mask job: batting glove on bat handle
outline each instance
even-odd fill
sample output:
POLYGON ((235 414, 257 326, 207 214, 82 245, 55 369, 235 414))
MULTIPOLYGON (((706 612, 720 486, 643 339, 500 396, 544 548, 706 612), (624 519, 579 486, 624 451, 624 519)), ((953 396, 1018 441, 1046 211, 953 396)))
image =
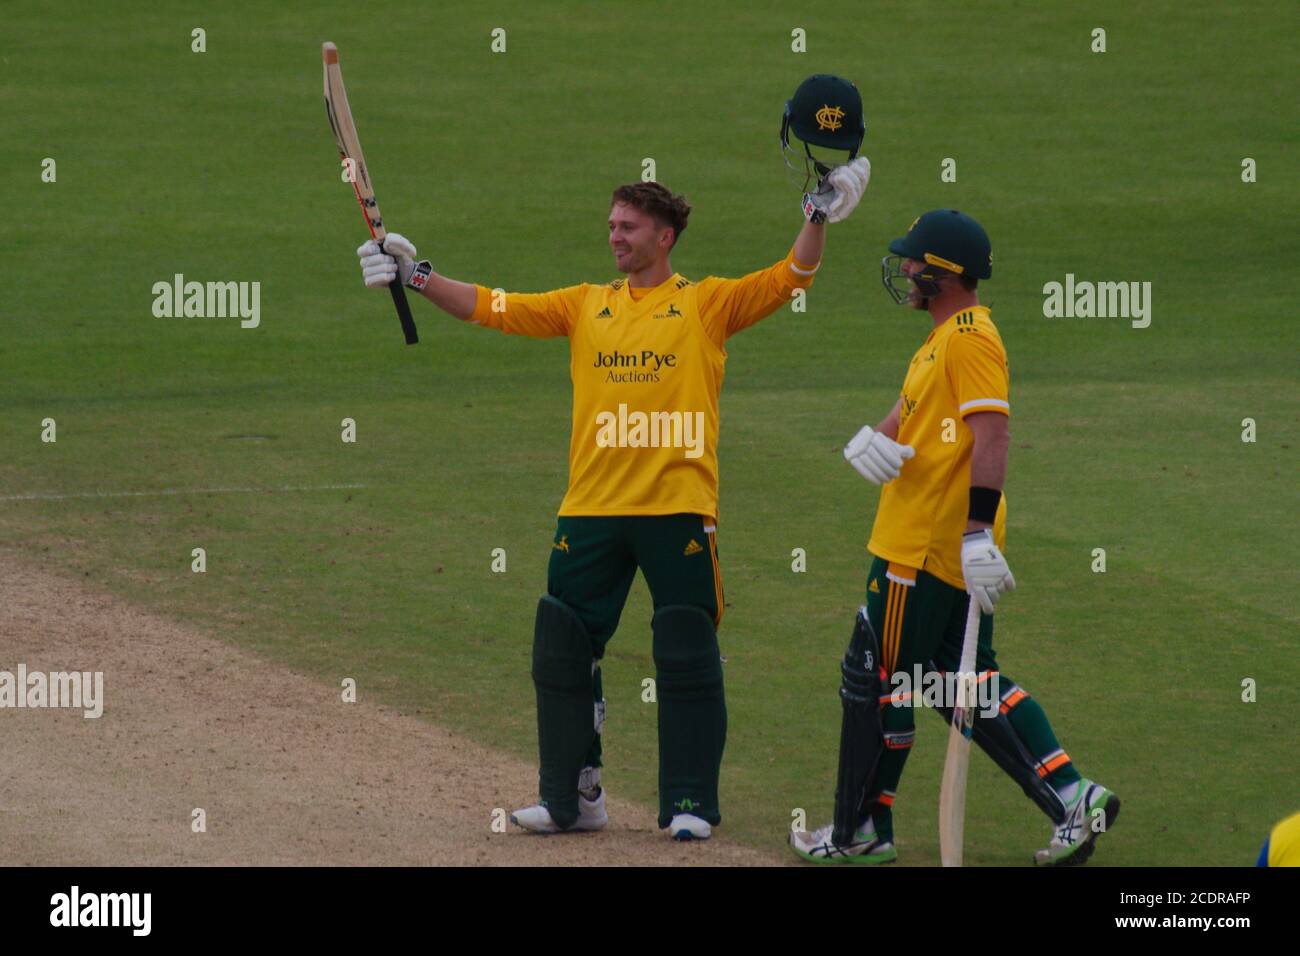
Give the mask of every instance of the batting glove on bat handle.
POLYGON ((424 288, 433 269, 428 260, 415 261, 416 249, 409 240, 397 233, 390 233, 380 242, 372 239, 362 244, 357 250, 363 275, 364 284, 369 288, 376 289, 388 287, 400 277, 401 285, 419 290, 424 288))
POLYGON ((963 576, 967 589, 978 602, 984 613, 991 614, 1001 594, 1014 589, 1016 585, 1006 560, 994 541, 992 533, 987 528, 963 534, 961 553, 963 576))

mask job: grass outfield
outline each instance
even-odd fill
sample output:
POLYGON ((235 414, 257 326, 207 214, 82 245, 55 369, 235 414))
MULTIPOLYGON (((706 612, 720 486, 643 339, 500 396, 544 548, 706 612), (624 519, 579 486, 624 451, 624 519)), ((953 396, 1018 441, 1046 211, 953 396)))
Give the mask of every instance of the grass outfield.
MULTIPOLYGON (((524 756, 536 754, 529 644, 568 457, 567 344, 500 337, 414 303, 422 344, 404 348, 389 297, 362 289, 353 251, 365 232, 338 166, 321 102, 319 42, 334 39, 386 219, 448 275, 525 292, 614 277, 603 226, 612 187, 639 177, 643 157, 696 207, 672 265, 686 276, 738 275, 777 260, 801 222, 776 144, 783 102, 807 73, 842 72, 864 91, 873 182, 853 219, 834 226, 806 314, 781 313, 731 341, 723 410, 720 549, 729 606, 722 634, 731 725, 722 779, 726 833, 778 848, 797 806, 816 824, 829 817, 838 726, 837 666, 865 580, 865 540, 877 496, 839 457, 846 438, 888 412, 927 320, 895 308, 879 286, 877 259, 920 211, 951 204, 980 218, 995 243, 995 277, 981 290, 1010 352, 1013 412, 1008 556, 1020 587, 999 608, 997 646, 1004 670, 1041 701, 1079 767, 1121 794, 1125 812, 1095 859, 1104 864, 1250 864, 1270 825, 1296 809, 1294 718, 1300 707, 1296 478, 1300 431, 1295 314, 1297 127, 1290 52, 1298 17, 1294 4, 1108 4, 1090 14, 997 1, 970 11, 932 4, 868 23, 854 3, 807 13, 783 5, 668 3, 649 11, 590 3, 365 11, 352 4, 315 4, 307 11, 239 2, 184 17, 64 3, 55 18, 15 8, 0 43, 0 160, 9 172, 0 377, 0 541, 43 555, 99 584, 328 681, 357 677, 360 691, 524 756), (151 286, 180 272, 188 279, 261 282, 261 327, 243 331, 235 319, 155 319, 151 286), (1153 320, 1043 318, 1041 288, 1066 277, 1152 282, 1153 320), (364 489, 12 501, 14 495, 352 484, 364 489), (191 548, 207 548, 208 573, 190 573, 191 548), (792 28, 808 30, 808 54, 790 52, 792 28), (1106 27, 1108 53, 1089 52, 1093 27, 1106 27), (957 183, 938 181, 942 158, 957 159, 957 183), (489 52, 492 28, 507 29, 507 53, 489 52), (808 550, 808 573, 790 573, 794 547, 808 550), (339 441, 343 417, 357 420, 357 444, 339 441), (207 53, 190 52, 192 28, 207 29, 207 53), (1257 160, 1258 183, 1241 182, 1242 158, 1257 160), (43 158, 57 160, 57 183, 39 181, 43 158), (44 418, 57 420, 57 444, 39 441, 44 418), (490 572, 495 547, 507 549, 508 573, 490 572), (1258 703, 1241 702, 1243 679, 1258 680, 1258 703), (1244 417, 1256 419, 1258 441, 1241 442, 1244 417), (1107 573, 1089 570, 1097 547, 1107 549, 1107 573)), ((606 662, 608 785, 653 806, 655 779, 654 707, 640 703, 640 679, 651 674, 648 594, 639 578, 606 662)), ((975 758, 968 815, 968 863, 1022 865, 1048 834, 1040 815, 985 759, 975 758)), ((925 714, 895 809, 903 863, 938 863, 936 810, 945 728, 925 714)))

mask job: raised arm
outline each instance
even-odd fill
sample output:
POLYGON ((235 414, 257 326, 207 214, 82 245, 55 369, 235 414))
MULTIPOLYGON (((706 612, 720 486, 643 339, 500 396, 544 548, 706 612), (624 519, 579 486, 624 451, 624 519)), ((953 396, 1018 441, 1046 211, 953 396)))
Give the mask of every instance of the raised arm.
POLYGON ((478 298, 477 286, 472 284, 451 279, 432 271, 425 286, 421 291, 422 295, 441 309, 454 317, 463 321, 468 321, 474 313, 478 298))
POLYGON ((386 288, 399 274, 403 285, 417 290, 428 300, 458 319, 467 320, 472 316, 477 300, 477 291, 474 285, 449 279, 434 272, 428 261, 416 263, 417 250, 411 242, 398 233, 388 233, 382 248, 372 239, 362 244, 357 251, 365 285, 369 288, 386 288))
POLYGON ((796 239, 793 250, 795 262, 820 264, 824 250, 826 235, 826 228, 824 223, 805 222, 796 239))
POLYGON ((842 221, 853 211, 863 194, 870 177, 870 163, 864 156, 834 170, 828 176, 823 190, 818 193, 818 205, 804 204, 805 220, 789 253, 780 263, 737 279, 706 278, 698 284, 701 308, 710 336, 720 345, 728 337, 752 325, 771 314, 788 301, 796 289, 809 287, 821 262, 826 242, 826 223, 842 221))
MULTIPOLYGON (((763 319, 788 302, 796 289, 806 289, 812 284, 815 272, 820 264, 818 258, 808 261, 800 258, 795 247, 783 259, 769 267, 735 279, 708 277, 698 281, 698 290, 701 315, 710 336, 719 346, 729 337, 763 319)), ((804 244, 819 253, 821 242, 809 237, 804 244)), ((824 226, 804 226, 805 230, 812 229, 824 236, 824 226)), ((806 235, 801 231, 799 239, 804 240, 806 235)))
POLYGON ((427 260, 415 262, 417 251, 408 239, 396 233, 388 233, 382 251, 373 239, 358 248, 364 283, 371 288, 384 288, 400 275, 403 285, 417 290, 425 298, 455 318, 492 328, 507 334, 519 334, 532 337, 551 337, 568 335, 586 289, 584 285, 537 294, 496 293, 482 286, 450 279, 435 272, 427 260))

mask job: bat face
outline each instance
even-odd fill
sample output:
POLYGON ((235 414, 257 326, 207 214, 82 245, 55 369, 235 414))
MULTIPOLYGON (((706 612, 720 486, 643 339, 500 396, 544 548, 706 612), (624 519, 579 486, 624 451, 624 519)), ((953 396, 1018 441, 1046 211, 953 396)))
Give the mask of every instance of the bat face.
POLYGON ((963 854, 965 799, 971 742, 969 732, 960 732, 955 721, 950 730, 948 747, 945 759, 940 801, 940 839, 941 861, 943 866, 961 866, 963 854))
MULTIPOLYGON (((328 119, 341 158, 347 163, 355 193, 372 238, 382 244, 386 233, 348 102, 342 78, 337 48, 332 42, 324 42, 322 46, 324 100, 328 119)), ((395 278, 389 286, 407 344, 415 344, 419 339, 401 281, 395 278)))
POLYGON ((354 188, 368 226, 374 239, 382 240, 386 233, 348 102, 339 64, 337 48, 330 42, 322 46, 324 99, 327 115, 341 159, 349 161, 354 188))
POLYGON ((969 601, 955 705, 951 722, 940 795, 940 841, 941 861, 944 866, 962 866, 963 856, 965 801, 973 722, 975 716, 977 675, 973 672, 980 618, 978 605, 972 596, 969 601))

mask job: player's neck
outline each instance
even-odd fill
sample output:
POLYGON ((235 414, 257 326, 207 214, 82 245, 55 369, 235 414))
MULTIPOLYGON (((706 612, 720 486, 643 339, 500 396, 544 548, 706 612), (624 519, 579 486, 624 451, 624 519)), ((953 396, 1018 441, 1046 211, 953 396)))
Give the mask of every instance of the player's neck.
POLYGON ((927 307, 933 319, 936 328, 952 316, 971 307, 978 306, 979 302, 977 292, 961 290, 946 293, 945 295, 930 300, 927 307))
POLYGON ((652 288, 661 284, 666 281, 674 274, 668 258, 657 261, 647 268, 629 273, 628 278, 628 285, 632 288, 652 288))

